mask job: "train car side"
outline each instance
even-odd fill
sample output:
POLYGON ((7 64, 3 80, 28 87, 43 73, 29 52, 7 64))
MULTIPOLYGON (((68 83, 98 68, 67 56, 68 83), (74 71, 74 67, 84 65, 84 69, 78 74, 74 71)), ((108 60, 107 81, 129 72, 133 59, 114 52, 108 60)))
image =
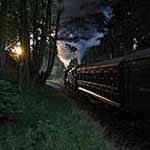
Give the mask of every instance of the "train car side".
POLYGON ((104 61, 99 62, 87 65, 83 65, 72 69, 67 72, 67 86, 74 92, 79 91, 86 94, 96 98, 96 102, 103 102, 116 107, 122 108, 128 111, 134 112, 140 114, 150 114, 150 49, 139 51, 133 53, 128 56, 120 58, 104 61))
POLYGON ((127 110, 131 110, 138 113, 145 114, 143 113, 147 114, 150 113, 150 49, 146 49, 148 50, 145 50, 134 53, 126 58, 126 59, 123 64, 123 75, 122 77, 124 82, 123 89, 122 99, 124 99, 124 106, 127 110))
POLYGON ((122 70, 120 63, 124 58, 118 58, 120 59, 109 60, 111 61, 100 62, 95 64, 83 66, 77 69, 77 84, 78 90, 85 92, 95 97, 97 97, 97 101, 102 101, 116 107, 120 107, 121 103, 120 98, 121 97, 120 92, 120 86, 121 80, 120 82, 121 72, 121 68, 122 70))

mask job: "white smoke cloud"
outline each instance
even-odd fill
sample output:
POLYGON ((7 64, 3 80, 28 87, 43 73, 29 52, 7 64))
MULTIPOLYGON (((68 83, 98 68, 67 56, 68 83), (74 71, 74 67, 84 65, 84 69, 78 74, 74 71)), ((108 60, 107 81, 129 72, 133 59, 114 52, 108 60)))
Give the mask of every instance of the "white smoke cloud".
POLYGON ((70 62, 73 58, 75 58, 76 55, 72 54, 74 53, 69 53, 71 52, 67 49, 66 44, 68 44, 64 41, 58 40, 60 41, 57 41, 58 56, 59 58, 63 63, 65 67, 69 66, 70 62))
POLYGON ((91 30, 91 38, 90 38, 87 40, 81 38, 78 42, 75 42, 71 41, 73 42, 63 41, 59 40, 57 43, 58 51, 58 56, 63 63, 64 63, 65 67, 69 67, 67 66, 69 65, 71 60, 75 58, 77 58, 79 64, 81 64, 82 57, 83 57, 85 52, 89 47, 96 46, 100 44, 100 38, 104 37, 103 36, 103 34, 97 31, 98 30, 94 28, 94 29, 91 30), (68 45, 72 46, 70 47, 74 47, 78 50, 77 51, 71 52, 70 48, 69 50, 67 46, 68 45))

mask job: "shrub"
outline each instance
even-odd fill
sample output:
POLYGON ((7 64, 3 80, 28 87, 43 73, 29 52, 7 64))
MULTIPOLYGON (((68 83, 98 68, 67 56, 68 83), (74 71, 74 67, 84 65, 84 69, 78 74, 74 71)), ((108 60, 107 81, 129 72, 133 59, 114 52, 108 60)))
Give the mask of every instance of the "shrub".
POLYGON ((18 107, 20 107, 19 102, 20 104, 20 96, 19 96, 17 88, 10 82, 9 81, 1 80, 0 81, 0 116, 3 117, 7 118, 8 119, 15 119, 17 114, 21 113, 20 112, 20 108, 18 107))

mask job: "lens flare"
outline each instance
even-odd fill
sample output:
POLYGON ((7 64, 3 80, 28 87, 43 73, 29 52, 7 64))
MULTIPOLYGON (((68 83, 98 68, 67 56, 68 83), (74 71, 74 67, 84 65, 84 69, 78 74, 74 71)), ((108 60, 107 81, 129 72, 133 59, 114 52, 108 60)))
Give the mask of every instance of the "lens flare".
POLYGON ((20 46, 16 46, 14 47, 14 51, 17 55, 21 55, 22 54, 22 50, 20 46))

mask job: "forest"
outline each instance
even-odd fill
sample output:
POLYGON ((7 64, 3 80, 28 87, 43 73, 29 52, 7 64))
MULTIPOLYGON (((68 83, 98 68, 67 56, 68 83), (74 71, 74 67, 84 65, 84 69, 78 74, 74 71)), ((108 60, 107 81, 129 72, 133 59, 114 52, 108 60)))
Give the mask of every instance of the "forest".
MULTIPOLYGON (((143 50, 150 48, 150 0, 75 0, 0 0, 0 150, 81 150, 123 150, 130 148, 133 150, 130 142, 124 144, 119 142, 115 146, 113 137, 110 130, 106 131, 105 125, 112 121, 105 121, 101 124, 99 118, 96 118, 97 115, 91 113, 86 107, 89 107, 84 101, 86 96, 81 98, 80 95, 75 95, 74 98, 65 93, 64 85, 60 84, 63 82, 64 70, 79 65, 92 63, 96 61, 101 61, 126 56, 136 51, 143 50), (78 106, 78 99, 82 99, 81 105, 84 103, 84 106, 78 106)), ((116 126, 120 140, 121 135, 119 131, 126 126, 133 127, 138 131, 134 121, 123 123, 117 120, 121 126, 116 126)), ((92 106, 90 102, 90 109, 94 110, 99 106, 92 106)), ((108 114, 112 111, 110 109, 107 115, 102 117, 108 119, 108 114)), ((136 150, 141 148, 134 145, 136 150)), ((130 134, 135 132, 129 130, 130 134)), ((145 90, 148 94, 149 89, 145 90)), ((65 81, 69 81, 68 77, 65 81)), ((139 120, 139 124, 143 125, 139 120)), ((146 132, 150 130, 146 128, 146 132)), ((145 73, 144 75, 150 75, 145 73)), ((139 130, 142 132, 145 130, 139 130)))
POLYGON ((149 7, 150 5, 149 1, 145 0, 142 1, 138 0, 125 0, 127 1, 120 0, 116 0, 110 1, 112 0, 105 2, 104 1, 104 5, 109 6, 112 10, 110 14, 109 13, 106 17, 102 12, 101 15, 97 15, 96 14, 95 19, 99 25, 99 29, 104 35, 105 36, 101 38, 101 42, 98 46, 91 48, 89 48, 82 59, 83 64, 84 63, 89 63, 94 61, 95 59, 102 60, 114 58, 122 56, 126 56, 134 52, 134 51, 146 49, 150 47, 149 42, 150 44, 150 23, 149 19, 150 13, 149 7))
MULTIPOLYGON (((1 72, 11 72, 12 76, 19 80, 20 84, 32 85, 37 83, 44 84, 51 74, 55 59, 58 53, 57 50, 57 40, 61 39, 59 32, 63 26, 65 7, 63 1, 59 0, 36 0, 38 1, 30 0, 0 0, 0 55, 1 59, 0 60, 1 72), (15 52, 20 50, 20 53, 15 52), (10 63, 12 65, 6 65, 10 63)), ((82 16, 70 17, 68 24, 71 22, 77 26, 84 25, 81 23, 86 22, 96 24, 99 32, 104 35, 100 39, 100 44, 96 48, 87 50, 82 59, 82 63, 87 63, 98 58, 107 59, 128 55, 134 51, 149 48, 150 24, 149 18, 150 12, 149 8, 150 4, 147 0, 139 1, 141 0, 129 0, 125 1, 121 0, 103 0, 97 5, 100 11, 82 16)), ((97 2, 92 1, 87 3, 83 1, 82 5, 77 9, 82 10, 94 9, 97 2)), ((77 50, 70 49, 73 54, 77 50)), ((68 36, 64 37, 66 41, 68 36)))
POLYGON ((56 41, 58 32, 58 28, 61 14, 62 14, 63 8, 61 1, 55 2, 56 1, 46 0, 41 1, 39 0, 36 1, 32 0, 29 1, 25 0, 1 0, 0 5, 0 42, 1 68, 5 70, 7 67, 7 58, 11 65, 10 66, 8 61, 8 68, 11 67, 13 73, 17 79, 19 74, 21 84, 25 83, 29 85, 37 83, 45 83, 46 80, 51 73, 52 68, 56 54, 56 41), (48 60, 46 68, 43 72, 42 65, 45 54, 48 60), (18 74, 16 68, 19 68, 18 74), (18 67, 15 66, 18 65, 18 67))

